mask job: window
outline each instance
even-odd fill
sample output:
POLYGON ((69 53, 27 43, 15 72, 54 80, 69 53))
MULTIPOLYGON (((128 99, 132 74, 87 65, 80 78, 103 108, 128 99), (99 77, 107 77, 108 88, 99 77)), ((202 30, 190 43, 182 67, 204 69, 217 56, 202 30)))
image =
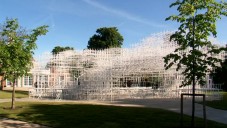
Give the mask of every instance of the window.
MULTIPOLYGON (((11 81, 7 80, 6 81, 6 86, 13 86, 13 83, 11 81)), ((17 79, 15 82, 15 86, 17 86, 17 79)))
POLYGON ((24 86, 32 86, 33 80, 31 76, 24 76, 24 86))

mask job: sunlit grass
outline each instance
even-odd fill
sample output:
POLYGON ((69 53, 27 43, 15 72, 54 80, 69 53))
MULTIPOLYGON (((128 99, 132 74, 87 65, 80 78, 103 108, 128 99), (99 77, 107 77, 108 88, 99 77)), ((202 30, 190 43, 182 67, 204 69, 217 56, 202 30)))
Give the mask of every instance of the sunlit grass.
MULTIPOLYGON (((0 90, 0 99, 7 99, 12 98, 12 91, 10 90, 0 90)), ((18 98, 27 98, 28 96, 28 91, 22 91, 18 90, 18 92, 16 89, 15 97, 18 98)))

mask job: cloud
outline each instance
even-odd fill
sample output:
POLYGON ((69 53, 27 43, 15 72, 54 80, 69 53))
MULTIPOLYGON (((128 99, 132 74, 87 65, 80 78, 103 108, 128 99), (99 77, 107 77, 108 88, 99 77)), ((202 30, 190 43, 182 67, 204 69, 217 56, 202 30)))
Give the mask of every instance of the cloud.
POLYGON ((47 10, 53 14, 59 15, 60 14, 66 14, 78 16, 82 16, 86 14, 87 13, 84 7, 83 8, 80 2, 82 1, 76 0, 52 0, 48 7, 47 6, 47 10))
POLYGON ((32 22, 36 23, 34 25, 33 23, 31 27, 35 27, 43 25, 49 25, 49 28, 54 29, 55 27, 55 22, 53 14, 49 13, 50 14, 46 14, 39 17, 32 22))
POLYGON ((100 9, 107 12, 111 13, 120 17, 123 17, 129 20, 139 23, 146 25, 148 25, 152 27, 155 27, 162 28, 167 26, 157 23, 156 23, 152 21, 146 20, 148 19, 141 18, 141 17, 130 14, 121 10, 120 10, 113 8, 109 7, 99 3, 92 0, 83 0, 83 1, 92 6, 100 9))

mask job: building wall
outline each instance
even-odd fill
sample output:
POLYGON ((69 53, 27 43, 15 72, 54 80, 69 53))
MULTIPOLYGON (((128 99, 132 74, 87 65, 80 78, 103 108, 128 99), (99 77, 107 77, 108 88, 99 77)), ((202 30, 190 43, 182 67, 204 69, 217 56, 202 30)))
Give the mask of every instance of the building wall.
MULTIPOLYGON (((23 76, 25 77, 18 78, 16 81, 16 87, 32 87, 33 85, 33 80, 32 76, 23 76)), ((6 83, 6 87, 11 87, 13 85, 12 82, 8 81, 10 80, 5 80, 7 81, 4 83, 6 83)))

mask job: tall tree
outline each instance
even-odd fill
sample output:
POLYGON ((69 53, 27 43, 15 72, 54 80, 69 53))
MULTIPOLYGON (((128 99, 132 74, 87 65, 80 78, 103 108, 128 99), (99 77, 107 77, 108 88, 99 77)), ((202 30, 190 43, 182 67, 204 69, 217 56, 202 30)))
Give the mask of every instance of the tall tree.
POLYGON ((13 83, 12 101, 11 108, 12 109, 16 108, 15 107, 15 96, 14 98, 15 91, 15 83, 18 78, 23 76, 26 75, 32 66, 33 56, 33 50, 37 48, 36 41, 39 35, 45 35, 47 32, 47 27, 49 26, 42 26, 32 30, 33 31, 29 32, 21 27, 20 27, 17 19, 7 19, 5 23, 1 25, 0 36, 0 48, 1 46, 0 55, 0 63, 1 69, 0 67, 0 72, 4 74, 4 78, 7 79, 13 83))
POLYGON ((74 48, 72 47, 67 46, 65 47, 58 46, 54 47, 54 49, 52 51, 53 56, 54 55, 64 51, 70 50, 74 50, 74 48))
POLYGON ((216 64, 222 61, 212 56, 219 53, 226 48, 215 47, 208 39, 209 35, 210 36, 216 37, 217 33, 216 28, 216 21, 222 17, 220 16, 227 16, 227 5, 224 1, 218 2, 214 0, 178 0, 169 6, 171 7, 176 6, 179 13, 178 15, 172 15, 165 20, 171 20, 176 21, 180 23, 179 29, 175 33, 170 36, 170 41, 173 41, 177 43, 179 47, 175 49, 174 53, 171 53, 164 58, 165 66, 167 70, 173 65, 177 66, 177 70, 182 69, 184 74, 185 78, 181 86, 193 85, 192 86, 193 95, 192 100, 192 120, 191 124, 193 128, 194 126, 195 100, 195 84, 205 85, 205 79, 206 73, 210 72, 210 67, 216 67, 215 63, 216 64), (206 47, 206 50, 200 50, 206 47))
POLYGON ((124 40, 121 34, 119 33, 117 28, 116 27, 112 27, 106 28, 108 27, 105 27, 97 29, 96 34, 95 34, 89 39, 87 48, 90 49, 97 49, 95 50, 110 48, 117 47, 121 47, 123 43, 123 39, 124 40))

